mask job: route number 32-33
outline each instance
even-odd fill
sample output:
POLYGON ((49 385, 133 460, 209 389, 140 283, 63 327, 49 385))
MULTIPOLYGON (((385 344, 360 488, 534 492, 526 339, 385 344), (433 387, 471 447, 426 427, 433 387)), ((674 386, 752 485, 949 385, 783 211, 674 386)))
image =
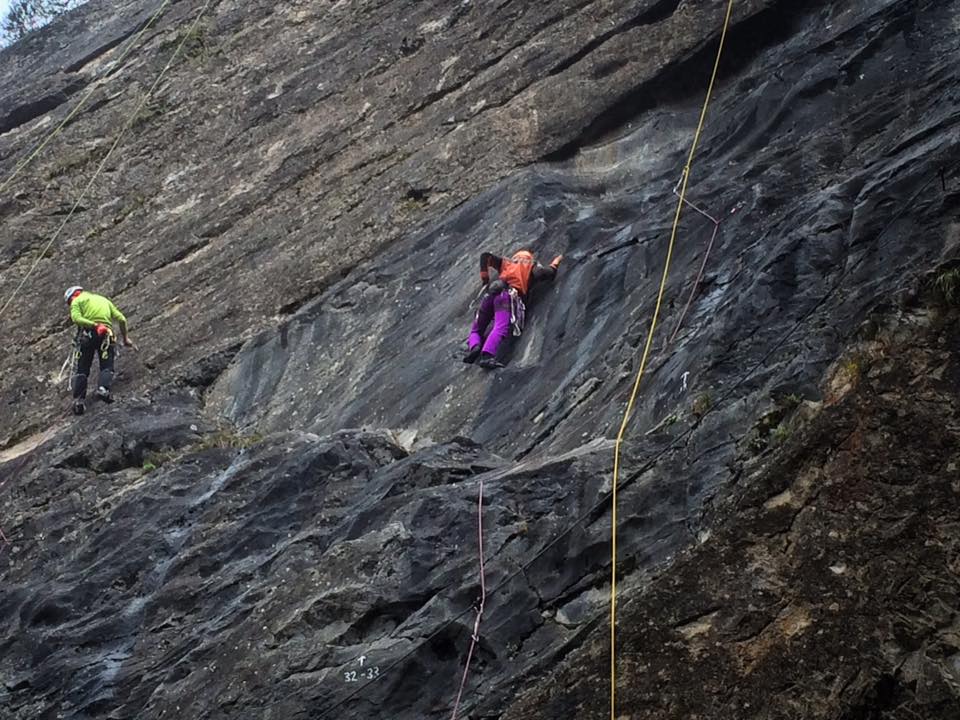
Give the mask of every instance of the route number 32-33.
POLYGON ((371 666, 371 667, 358 671, 348 671, 344 672, 344 679, 346 683, 357 682, 364 679, 372 680, 378 677, 380 673, 379 666, 371 666))

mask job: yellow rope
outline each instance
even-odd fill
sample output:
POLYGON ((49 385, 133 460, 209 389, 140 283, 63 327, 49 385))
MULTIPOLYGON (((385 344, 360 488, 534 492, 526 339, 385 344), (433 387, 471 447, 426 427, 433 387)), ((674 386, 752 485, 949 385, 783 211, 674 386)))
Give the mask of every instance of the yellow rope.
POLYGON ((0 310, 1 317, 10 305, 56 240, 79 206, 84 198, 98 178, 112 154, 136 119, 141 110, 149 100, 167 72, 172 66, 181 52, 188 39, 192 37, 200 20, 206 12, 211 4, 212 0, 207 1, 191 25, 190 29, 184 34, 167 64, 161 71, 150 88, 143 96, 135 109, 119 132, 110 148, 98 166, 95 172, 67 214, 16 288, 0 310))
MULTIPOLYGON (((79 112, 99 87, 96 83, 91 83, 90 89, 83 95, 78 103, 50 133, 28 156, 18 163, 13 171, 0 186, 0 193, 4 192, 12 182, 62 130, 79 112)), ((142 36, 155 22, 172 0, 164 0, 144 27, 137 33, 124 50, 117 61, 117 65, 122 64, 142 36)))
POLYGON ((668 245, 667 253, 654 311, 635 381, 615 442, 612 488, 612 503, 611 530, 612 534, 610 641, 610 719, 616 720, 616 583, 617 561, 617 488, 619 480, 621 446, 635 403, 652 344, 665 290, 692 164, 702 132, 716 79, 735 0, 729 0, 725 17, 718 50, 706 96, 686 165, 683 171, 682 186, 668 245))

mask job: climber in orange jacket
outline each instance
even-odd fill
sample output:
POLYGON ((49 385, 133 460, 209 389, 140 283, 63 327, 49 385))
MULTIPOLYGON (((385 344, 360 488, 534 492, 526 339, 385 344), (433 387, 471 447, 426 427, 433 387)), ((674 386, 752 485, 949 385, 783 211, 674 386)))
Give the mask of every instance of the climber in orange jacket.
POLYGON ((519 336, 524 326, 525 306, 524 302, 531 288, 537 284, 554 279, 563 255, 557 255, 547 268, 536 262, 532 253, 526 250, 519 250, 509 260, 487 252, 482 253, 480 259, 480 276, 485 288, 485 294, 473 322, 468 340, 468 349, 463 359, 467 364, 478 361, 480 366, 487 369, 505 367, 497 357, 502 344, 512 329, 514 335, 519 336), (497 278, 491 282, 490 275, 491 270, 497 274, 497 278), (492 326, 484 339, 484 336, 492 321, 492 326))

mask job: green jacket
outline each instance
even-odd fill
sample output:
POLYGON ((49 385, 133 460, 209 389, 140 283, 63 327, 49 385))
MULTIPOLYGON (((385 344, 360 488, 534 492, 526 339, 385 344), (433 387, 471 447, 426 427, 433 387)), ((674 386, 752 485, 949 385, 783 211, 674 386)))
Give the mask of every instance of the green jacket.
POLYGON ((108 298, 92 293, 83 291, 71 302, 70 309, 71 320, 81 328, 92 328, 101 323, 113 329, 113 320, 126 324, 126 318, 108 298))

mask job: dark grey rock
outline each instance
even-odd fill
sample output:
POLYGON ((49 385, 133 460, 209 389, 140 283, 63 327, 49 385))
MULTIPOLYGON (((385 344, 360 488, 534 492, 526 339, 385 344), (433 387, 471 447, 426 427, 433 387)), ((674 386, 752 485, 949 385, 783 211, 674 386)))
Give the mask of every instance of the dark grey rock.
MULTIPOLYGON (((127 408, 124 429, 114 429, 118 412, 102 413, 26 456, 5 503, 4 528, 14 545, 6 549, 4 580, 13 589, 0 604, 7 631, 1 642, 10 671, 7 704, 17 717, 42 716, 50 706, 78 717, 114 715, 160 718, 176 711, 194 716, 232 717, 239 702, 244 714, 322 712, 354 688, 345 673, 359 673, 358 657, 366 656, 365 667, 390 677, 365 692, 398 718, 425 717, 450 701, 449 685, 437 682, 415 692, 402 678, 424 671, 451 678, 458 674, 473 620, 470 608, 478 595, 477 494, 481 477, 485 486, 485 546, 490 590, 478 663, 496 673, 485 695, 499 699, 519 681, 517 665, 548 663, 592 623, 586 610, 605 574, 604 549, 609 526, 600 515, 575 525, 601 497, 609 443, 544 460, 511 465, 464 438, 408 453, 389 434, 345 431, 327 438, 288 432, 257 443, 187 431, 190 413, 127 408), (149 471, 134 453, 121 454, 118 447, 143 449, 152 443, 167 449, 167 459, 149 471), (108 441, 96 457, 83 437, 108 441), (42 509, 29 504, 37 496, 48 499, 42 509)), ((653 487, 627 492, 625 501, 650 506, 650 516, 635 527, 624 549, 660 559, 679 542, 676 528, 653 487)))
MULTIPOLYGON (((0 526, 11 542, 0 549, 4 712, 15 718, 377 718, 403 720, 449 717, 478 597, 477 492, 484 481, 488 603, 464 709, 467 717, 586 717, 604 710, 602 643, 609 575, 611 445, 646 337, 675 205, 673 194, 709 75, 724 3, 570 1, 543 3, 238 3, 218 2, 56 245, 3 317, 9 352, 0 384, 0 526), (556 283, 531 299, 528 328, 503 370, 487 374, 458 360, 478 289, 477 255, 522 246, 567 256, 556 283), (69 339, 61 289, 76 282, 112 295, 129 315, 141 353, 123 353, 117 403, 72 420, 58 373, 69 339)), ((755 510, 792 481, 788 465, 767 467, 791 419, 847 396, 862 373, 879 396, 913 387, 887 367, 895 360, 849 343, 901 343, 951 316, 921 305, 921 285, 956 255, 957 2, 793 2, 746 0, 738 6, 692 182, 690 198, 724 220, 691 311, 671 344, 712 224, 688 209, 683 218, 658 332, 627 442, 620 505, 622 594, 642 628, 628 637, 635 655, 711 613, 710 570, 737 600, 723 617, 723 643, 743 643, 779 617, 779 589, 812 576, 776 565, 777 588, 736 584, 746 552, 737 532, 778 532, 784 518, 755 510), (890 335, 890 314, 910 320, 890 335), (670 585, 697 591, 686 604, 670 585), (696 554, 714 532, 723 542, 696 554), (868 318, 878 332, 856 335, 868 318), (917 300, 893 307, 904 290, 917 300)), ((111 63, 154 6, 93 1, 29 41, 0 53, 0 169, 6 174, 68 111, 82 88, 97 88, 91 103, 0 199, 0 275, 4 292, 18 283, 171 53, 201 2, 176 1, 122 71, 111 63)), ((952 646, 919 655, 922 620, 936 605, 900 554, 903 580, 918 587, 908 633, 899 632, 891 608, 842 604, 843 613, 884 615, 896 645, 857 645, 848 665, 807 653, 829 669, 796 678, 833 688, 830 668, 862 670, 844 720, 870 717, 891 667, 930 696, 903 711, 949 718, 952 646)), ((829 431, 850 432, 862 408, 873 449, 895 448, 899 431, 931 439, 929 457, 953 453, 952 417, 867 399, 811 436, 811 453, 835 447, 829 431)), ((679 653, 670 669, 678 684, 657 717, 732 717, 712 690, 736 686, 732 659, 710 654, 687 675, 679 653)), ((935 380, 933 408, 955 407, 957 338, 949 333, 909 358, 935 380)), ((930 507, 893 493, 872 509, 904 517, 864 527, 896 535, 930 507)), ((639 661, 625 677, 637 679, 636 708, 653 707, 657 686, 639 661)), ((809 527, 840 531, 848 508, 838 482, 829 520, 809 527)), ((891 486, 909 481, 911 456, 892 456, 891 486)), ((949 628, 958 606, 950 595, 936 614, 937 628, 949 628)), ((802 536, 800 561, 816 562, 816 535, 802 536)), ((938 555, 924 568, 944 586, 950 577, 938 555)), ((873 547, 866 531, 846 552, 865 558, 873 547)), ((804 717, 839 717, 825 700, 804 717)), ((758 675, 766 684, 784 672, 787 660, 758 675)), ((949 509, 943 475, 937 473, 939 507, 949 509)), ((951 532, 944 512, 934 532, 951 532)))

